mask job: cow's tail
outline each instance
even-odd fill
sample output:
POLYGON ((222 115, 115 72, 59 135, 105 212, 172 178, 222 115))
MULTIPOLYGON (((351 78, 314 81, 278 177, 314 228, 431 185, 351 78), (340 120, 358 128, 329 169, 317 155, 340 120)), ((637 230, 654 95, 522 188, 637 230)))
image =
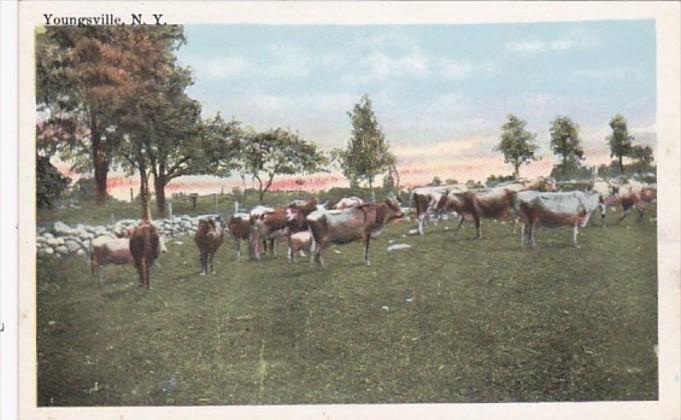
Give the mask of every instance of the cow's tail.
POLYGON ((91 240, 88 247, 88 250, 90 262, 91 273, 96 276, 96 268, 97 264, 96 257, 94 252, 94 248, 91 240))

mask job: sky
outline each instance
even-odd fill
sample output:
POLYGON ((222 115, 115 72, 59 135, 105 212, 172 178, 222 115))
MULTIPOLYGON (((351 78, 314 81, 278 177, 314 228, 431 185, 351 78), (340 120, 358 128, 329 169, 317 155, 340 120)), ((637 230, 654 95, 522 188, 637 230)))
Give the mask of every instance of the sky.
MULTIPOLYGON (((403 183, 415 185, 429 182, 433 177, 483 180, 490 174, 510 174, 513 170, 493 148, 499 140, 500 128, 509 112, 527 121, 527 129, 537 133, 541 160, 521 169, 521 176, 548 175, 556 158, 549 149, 549 124, 557 115, 568 115, 580 126, 588 165, 610 161, 605 137, 610 133, 608 122, 615 113, 623 114, 638 142, 655 146, 656 93, 656 49, 654 20, 511 24, 405 25, 336 26, 332 25, 185 25, 186 44, 179 49, 178 62, 193 69, 194 85, 187 90, 190 96, 200 101, 204 118, 219 113, 260 130, 286 126, 325 150, 346 145, 352 128, 347 112, 367 93, 372 101, 375 113, 397 159, 403 183)), ((333 173, 317 176, 318 186, 344 185, 343 177, 333 173)), ((285 188, 291 184, 291 179, 281 178, 275 186, 285 188)), ((196 185, 216 183, 204 178, 193 180, 196 185)))

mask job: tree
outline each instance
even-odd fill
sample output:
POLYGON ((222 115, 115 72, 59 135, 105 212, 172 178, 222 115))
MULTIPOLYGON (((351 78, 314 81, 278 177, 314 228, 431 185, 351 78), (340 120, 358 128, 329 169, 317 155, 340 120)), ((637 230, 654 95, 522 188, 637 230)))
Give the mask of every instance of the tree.
POLYGON ((258 184, 259 202, 263 202, 265 193, 269 190, 276 175, 290 175, 302 173, 313 173, 319 171, 327 162, 326 157, 319 151, 315 145, 300 138, 298 134, 278 128, 264 132, 247 134, 241 142, 239 149, 239 163, 243 172, 249 174, 258 184))
POLYGON ((352 123, 352 135, 345 149, 334 151, 333 156, 339 164, 344 175, 350 181, 351 187, 356 187, 359 181, 364 180, 368 183, 371 192, 373 192, 373 181, 376 176, 385 172, 395 165, 396 158, 389 150, 389 146, 375 116, 369 97, 365 94, 348 114, 352 123))
POLYGON ((57 168, 51 164, 49 157, 40 156, 38 153, 36 156, 36 184, 37 208, 52 208, 55 202, 67 188, 70 182, 70 179, 61 174, 57 168))
POLYGON ((579 137, 579 126, 574 123, 568 116, 557 116, 551 123, 550 133, 551 139, 551 147, 553 152, 562 156, 562 162, 564 166, 570 160, 578 161, 583 159, 584 153, 581 140, 579 137))
POLYGON ((623 158, 630 155, 634 138, 629 135, 626 120, 622 115, 618 114, 612 117, 609 124, 613 133, 606 138, 610 148, 610 157, 616 157, 619 164, 620 174, 624 174, 624 169, 623 158))
POLYGON ((513 165, 514 169, 514 175, 517 179, 519 175, 519 169, 522 164, 527 164, 536 159, 534 153, 539 147, 533 143, 537 135, 525 130, 526 121, 520 119, 512 114, 508 114, 506 122, 502 125, 501 140, 494 150, 499 151, 504 155, 505 163, 509 163, 513 165))
POLYGON ((65 141, 52 145, 52 151, 58 152, 63 159, 71 161, 74 169, 80 172, 93 170, 97 189, 97 203, 101 206, 106 198, 107 178, 123 137, 117 126, 121 116, 131 112, 130 104, 154 77, 160 62, 168 59, 168 43, 182 43, 184 39, 181 27, 168 25, 160 27, 118 27, 106 26, 66 27, 51 27, 40 29, 36 38, 37 95, 38 109, 47 112, 49 118, 58 124, 62 121, 72 119, 78 121, 72 127, 82 125, 87 128, 87 136, 71 136, 65 141))
POLYGON ((439 176, 435 176, 431 182, 430 185, 433 186, 438 186, 442 185, 442 181, 439 176))
POLYGON ((630 156, 634 161, 631 165, 631 169, 640 172, 651 169, 654 160, 652 148, 648 145, 644 146, 638 145, 633 145, 631 149, 630 156))

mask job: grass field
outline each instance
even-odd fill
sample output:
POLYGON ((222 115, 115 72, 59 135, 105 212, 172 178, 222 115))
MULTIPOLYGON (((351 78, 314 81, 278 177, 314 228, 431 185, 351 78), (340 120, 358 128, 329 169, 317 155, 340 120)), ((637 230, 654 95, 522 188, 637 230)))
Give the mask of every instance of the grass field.
POLYGON ((651 205, 644 223, 635 224, 633 215, 621 225, 603 230, 595 225, 582 230, 579 249, 570 248, 570 228, 540 230, 537 251, 522 250, 506 224, 484 221, 484 240, 473 240, 474 229, 468 222, 456 241, 440 226, 428 225, 426 237, 405 236, 409 223, 392 224, 371 247, 372 267, 363 266, 360 243, 329 249, 325 257, 328 269, 312 269, 305 258, 292 265, 285 263, 285 249, 259 263, 235 262, 231 239, 227 239, 216 259, 217 275, 198 276, 198 254, 190 237, 169 244, 160 269, 152 274, 152 291, 140 290, 132 267, 112 267, 107 270, 108 290, 100 289, 83 259, 41 260, 37 268, 38 338, 38 405, 218 405, 241 404, 494 402, 519 401, 657 400, 657 311, 656 226, 651 205), (413 245, 410 249, 387 252, 388 240, 413 245))

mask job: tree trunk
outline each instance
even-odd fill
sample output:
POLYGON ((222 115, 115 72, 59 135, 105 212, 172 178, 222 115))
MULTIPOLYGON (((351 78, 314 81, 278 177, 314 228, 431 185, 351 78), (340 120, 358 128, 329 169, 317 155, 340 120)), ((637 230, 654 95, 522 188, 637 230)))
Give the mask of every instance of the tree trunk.
POLYGON ((142 220, 150 220, 149 207, 149 196, 148 177, 145 170, 140 170, 140 194, 142 205, 142 220))
POLYGON ((265 191, 261 186, 259 189, 259 203, 262 204, 264 200, 265 191))
POLYGON ((620 174, 621 176, 624 172, 623 161, 623 156, 621 155, 619 155, 619 162, 620 174))
POLYGON ((94 171, 96 194, 96 206, 102 206, 105 204, 107 196, 107 180, 109 164, 101 139, 101 134, 98 130, 94 129, 92 131, 92 148, 94 171))
POLYGON ((167 182, 164 176, 160 176, 154 179, 155 194, 156 200, 157 212, 160 217, 166 217, 166 206, 165 187, 167 182))
POLYGON ((514 166, 514 176, 517 181, 519 178, 519 169, 520 165, 519 163, 515 163, 514 166))

